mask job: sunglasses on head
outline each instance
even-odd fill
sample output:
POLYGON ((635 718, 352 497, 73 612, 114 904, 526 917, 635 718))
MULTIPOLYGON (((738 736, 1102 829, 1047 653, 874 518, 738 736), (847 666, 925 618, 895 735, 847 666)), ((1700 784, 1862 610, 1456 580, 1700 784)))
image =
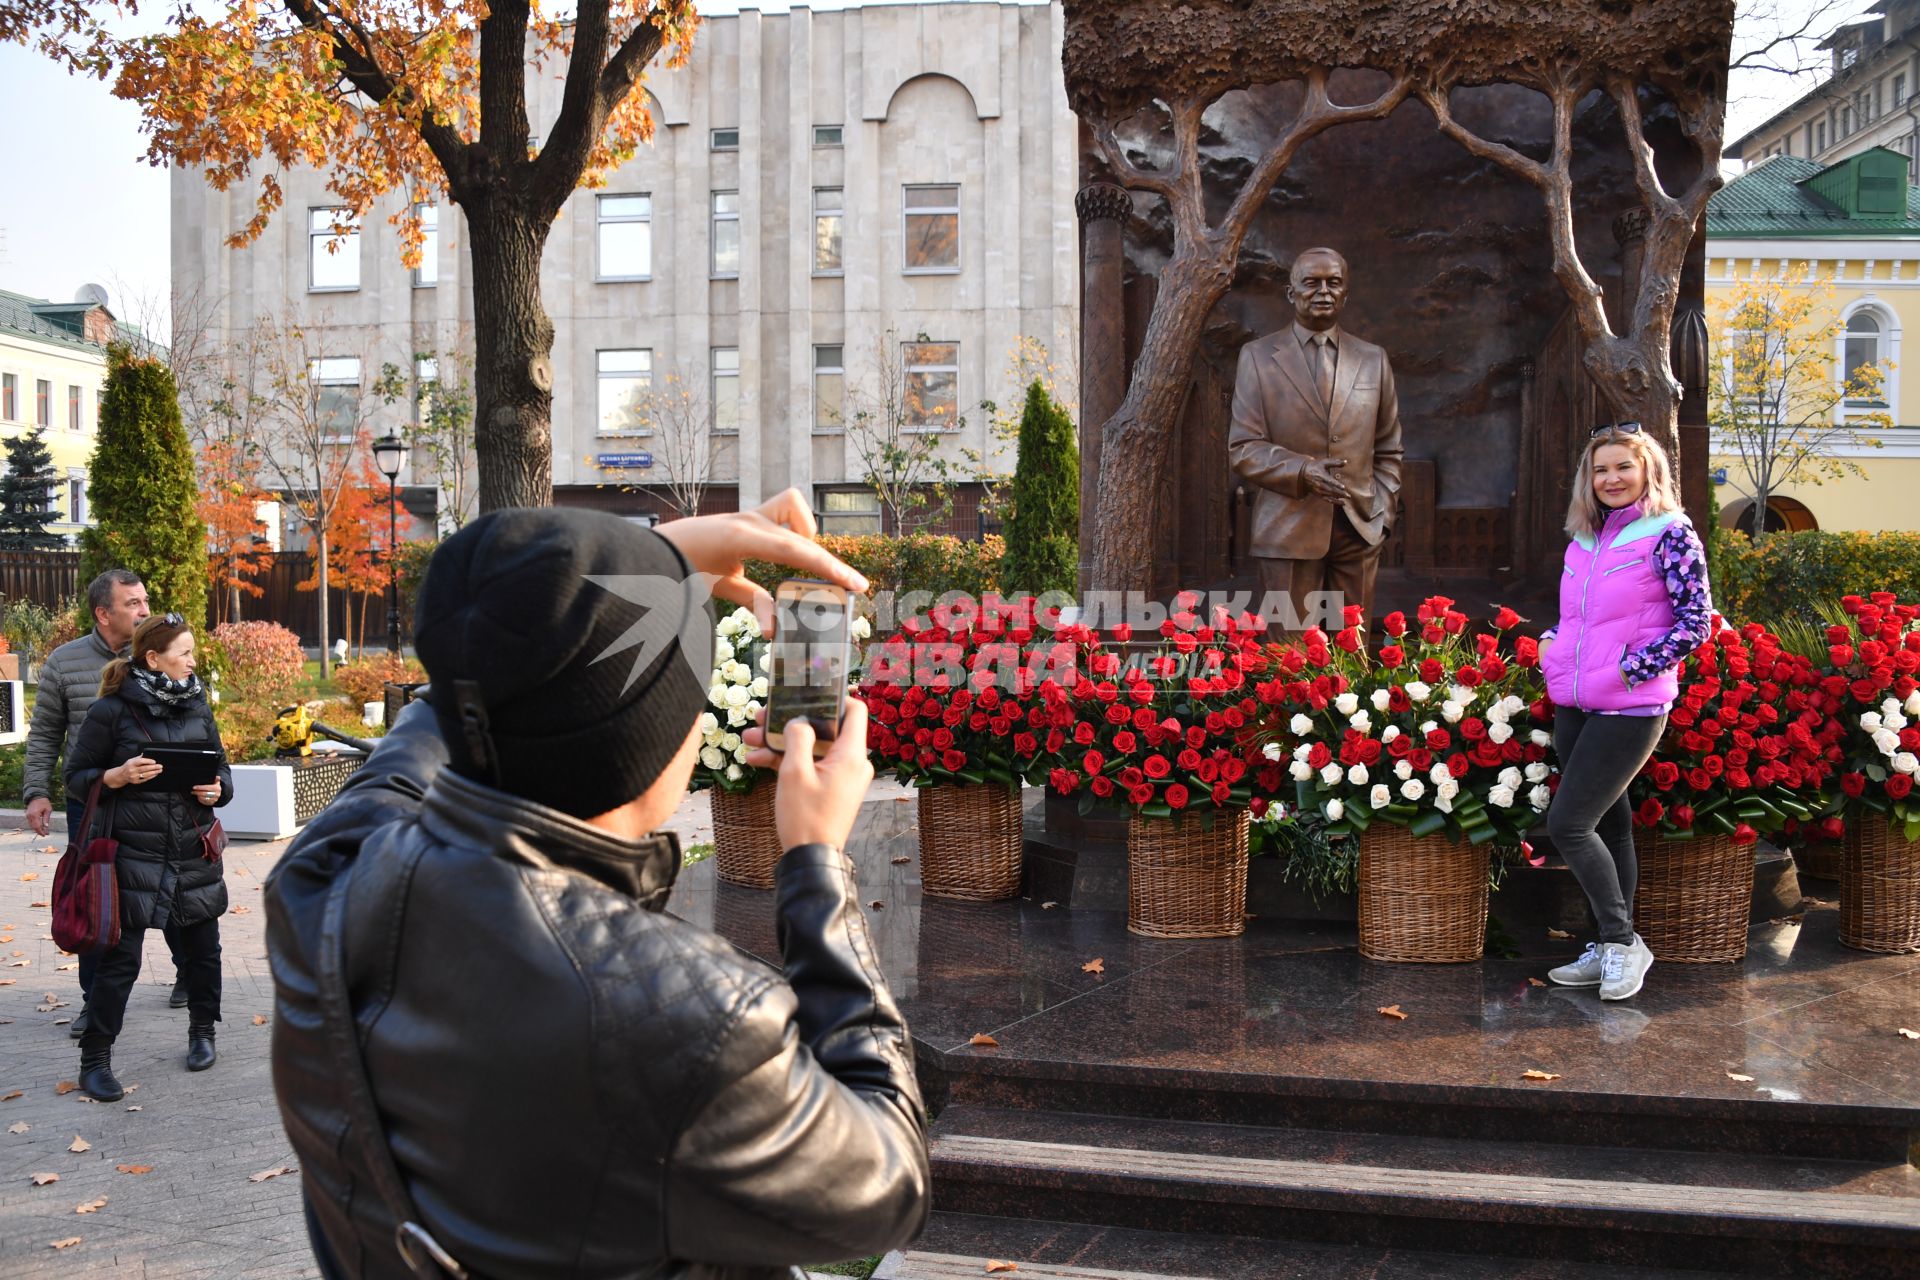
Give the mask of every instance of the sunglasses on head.
POLYGON ((184 626, 184 620, 182 616, 176 612, 169 612, 162 616, 162 621, 167 625, 173 627, 179 627, 184 626))
POLYGON ((1610 431, 1625 434, 1638 434, 1644 429, 1639 421, 1625 421, 1617 423, 1604 423, 1594 426, 1590 432, 1590 439, 1610 431))

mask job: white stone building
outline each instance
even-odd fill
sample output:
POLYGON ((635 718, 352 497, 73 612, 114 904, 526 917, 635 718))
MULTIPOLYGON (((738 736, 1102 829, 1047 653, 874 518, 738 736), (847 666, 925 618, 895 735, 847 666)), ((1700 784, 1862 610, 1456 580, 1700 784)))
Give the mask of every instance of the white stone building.
MULTIPOLYGON (((688 67, 649 73, 657 136, 599 190, 574 193, 548 241, 541 288, 556 329, 553 470, 556 502, 638 513, 662 510, 660 442, 637 409, 647 389, 680 377, 709 422, 713 481, 703 509, 728 510, 793 485, 813 494, 831 529, 877 529, 877 507, 844 430, 843 398, 879 395, 878 351, 885 345, 946 458, 962 466, 963 451, 992 452, 981 400, 1015 397, 1008 358, 1024 336, 1070 362, 1078 350, 1077 124, 1067 105, 1059 62, 1064 23, 1057 5, 988 0, 714 17, 704 20, 688 67)), ((222 242, 251 215, 256 188, 217 193, 192 171, 175 171, 172 196, 174 293, 205 299, 218 329, 240 332, 262 313, 299 323, 346 395, 365 388, 387 360, 408 368, 417 353, 457 351, 473 314, 459 210, 440 206, 422 269, 406 270, 386 206, 332 253, 333 204, 316 172, 284 174, 285 209, 255 244, 235 251, 222 242)), ((529 92, 536 144, 559 111, 564 65, 537 76, 529 92)), ((411 409, 404 398, 371 419, 377 435, 411 409)), ((977 530, 962 491, 954 531, 977 530)))
POLYGON ((1831 57, 1831 77, 1725 148, 1725 157, 1749 168, 1777 154, 1812 160, 1826 166, 1880 146, 1920 160, 1920 0, 1879 0, 1860 18, 1841 24, 1818 46, 1831 57))

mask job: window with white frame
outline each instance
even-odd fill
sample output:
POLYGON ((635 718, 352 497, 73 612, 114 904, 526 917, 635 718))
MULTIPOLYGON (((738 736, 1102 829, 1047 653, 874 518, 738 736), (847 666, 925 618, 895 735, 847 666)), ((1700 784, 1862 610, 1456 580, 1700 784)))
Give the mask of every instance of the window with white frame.
POLYGON ((845 380, 843 344, 815 345, 813 359, 813 430, 818 433, 836 433, 844 430, 845 380))
POLYGON ((18 421, 18 379, 15 373, 0 374, 0 421, 18 421))
POLYGON ((420 356, 416 358, 415 399, 415 421, 419 424, 426 425, 432 415, 438 383, 438 363, 436 357, 420 356))
POLYGON ((712 151, 738 151, 740 144, 741 130, 737 127, 712 128, 710 138, 712 151))
POLYGON ((955 185, 906 186, 903 191, 903 270, 907 273, 951 273, 959 270, 959 187, 955 185))
POLYGON ((647 280, 651 275, 652 236, 650 195, 645 194, 609 194, 596 197, 597 239, 597 279, 604 281, 647 280))
POLYGON ((1884 382, 1888 356, 1886 327, 1881 316, 1874 309, 1862 308, 1847 318, 1844 332, 1842 372, 1843 386, 1851 387, 1863 369, 1879 368, 1883 381, 1881 395, 1869 398, 1849 397, 1845 404, 1849 407, 1884 409, 1887 405, 1884 382))
POLYGON ((423 203, 415 206, 423 238, 420 250, 420 264, 412 270, 412 282, 415 287, 434 287, 438 284, 439 214, 437 204, 423 203))
POLYGON ((1827 147, 1827 125, 1825 121, 1816 122, 1816 151, 1824 151, 1827 147))
POLYGON ((35 424, 41 427, 50 427, 52 419, 52 381, 41 379, 36 381, 35 424))
POLYGON ((876 534, 881 532, 881 510, 878 496, 870 488, 824 488, 816 491, 819 531, 823 534, 837 535, 856 534, 876 534))
POLYGON ((711 196, 711 275, 716 278, 737 278, 740 272, 741 256, 740 199, 737 191, 713 191, 711 196))
POLYGON ((842 232, 844 209, 844 190, 839 187, 815 188, 813 195, 814 223, 813 256, 813 274, 818 275, 843 275, 842 232))
POLYGON ((314 389, 314 407, 322 441, 331 444, 352 444, 359 427, 361 375, 361 360, 357 357, 318 357, 309 362, 309 379, 314 389))
POLYGON ((843 146, 844 130, 842 125, 814 125, 813 130, 813 146, 822 148, 843 146))
POLYGON ((74 523, 86 523, 88 519, 87 500, 87 482, 84 474, 70 474, 67 484, 69 520, 74 523))
POLYGON ((1903 73, 1893 75, 1891 83, 1891 107, 1896 110, 1905 105, 1907 97, 1907 76, 1903 73))
POLYGON ((598 407, 597 431, 602 435, 649 435, 645 422, 645 400, 651 386, 652 352, 646 349, 614 349, 597 351, 598 407))
POLYGON ((360 287, 360 222, 347 207, 328 207, 309 210, 309 291, 336 291, 355 290, 360 287))
POLYGON ((958 424, 958 343, 916 341, 903 344, 905 379, 902 418, 908 430, 937 431, 952 429, 958 424))
POLYGON ((69 431, 78 432, 84 430, 84 392, 81 386, 70 383, 67 388, 67 423, 69 431))
POLYGON ((710 397, 713 432, 721 434, 736 434, 740 427, 740 356, 737 348, 714 348, 711 352, 710 397))
POLYGON ((1853 114, 1851 106, 1843 106, 1840 111, 1840 122, 1839 133, 1841 137, 1849 136, 1853 131, 1853 114))

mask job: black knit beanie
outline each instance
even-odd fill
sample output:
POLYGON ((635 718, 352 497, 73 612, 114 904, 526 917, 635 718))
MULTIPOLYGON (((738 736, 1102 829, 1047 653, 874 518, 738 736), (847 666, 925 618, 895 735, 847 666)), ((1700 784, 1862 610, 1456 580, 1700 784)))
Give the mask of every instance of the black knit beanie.
POLYGON ((578 817, 594 817, 631 801, 648 787, 684 743, 705 703, 707 677, 694 671, 708 626, 703 591, 686 585, 692 573, 675 547, 660 535, 607 513, 547 508, 502 510, 484 515, 443 542, 433 556, 416 602, 415 648, 428 673, 436 716, 456 770, 477 781, 578 817), (637 671, 636 659, 658 649, 637 671))

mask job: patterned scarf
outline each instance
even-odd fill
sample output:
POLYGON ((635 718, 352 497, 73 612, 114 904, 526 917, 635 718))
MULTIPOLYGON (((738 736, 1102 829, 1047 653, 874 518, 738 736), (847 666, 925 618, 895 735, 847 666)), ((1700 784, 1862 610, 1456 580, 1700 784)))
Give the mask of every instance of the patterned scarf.
POLYGON ((175 711, 203 694, 203 687, 196 673, 192 673, 183 681, 176 681, 156 669, 134 666, 131 671, 133 677, 159 706, 175 711))

